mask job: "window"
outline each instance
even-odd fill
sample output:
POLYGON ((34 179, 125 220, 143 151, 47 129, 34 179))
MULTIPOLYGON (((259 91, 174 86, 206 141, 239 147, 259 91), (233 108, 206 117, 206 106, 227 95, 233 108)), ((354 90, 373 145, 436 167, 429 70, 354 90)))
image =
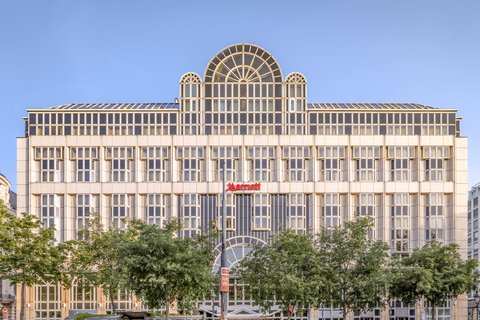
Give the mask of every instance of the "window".
POLYGON ((380 147, 353 147, 353 158, 355 166, 356 181, 367 181, 372 182, 377 181, 381 181, 382 177, 380 167, 380 147))
POLYGON ((267 194, 254 194, 253 220, 253 230, 270 230, 270 222, 271 218, 270 214, 269 195, 267 194))
POLYGON ((97 298, 96 296, 97 288, 87 283, 83 279, 82 283, 76 283, 71 287, 70 292, 70 309, 79 310, 97 309, 97 298))
MULTIPOLYGON (((226 230, 233 231, 236 229, 236 197, 234 194, 228 193, 230 194, 225 194, 225 206, 226 226, 226 230)), ((218 220, 218 228, 220 231, 223 227, 221 207, 219 208, 218 215, 219 219, 218 220)), ((220 197, 220 202, 218 203, 221 203, 221 194, 220 197)))
POLYGON ((70 160, 74 162, 74 176, 72 180, 76 182, 98 182, 98 147, 72 147, 70 150, 70 160))
POLYGON ((198 182, 206 180, 205 159, 204 147, 177 147, 177 161, 179 161, 180 167, 180 171, 179 175, 181 181, 188 182, 198 182))
POLYGON ((169 175, 170 175, 169 159, 170 159, 169 147, 141 147, 141 160, 143 161, 143 165, 145 169, 145 173, 144 180, 150 182, 166 182, 171 180, 169 175))
POLYGON ((181 90, 180 101, 180 107, 183 112, 181 113, 182 119, 182 130, 183 134, 190 135, 199 134, 199 119, 198 115, 200 98, 200 85, 201 81, 199 77, 194 73, 189 73, 184 75, 180 81, 181 90))
POLYGON ((61 297, 61 289, 60 285, 50 284, 45 284, 41 285, 34 285, 35 290, 34 317, 35 320, 62 320, 61 310, 62 312, 61 297))
POLYGON ((77 239, 82 239, 85 235, 82 231, 87 225, 88 221, 90 220, 91 214, 94 214, 98 212, 98 196, 89 194, 77 194, 75 197, 76 202, 75 215, 75 220, 76 228, 75 228, 77 235, 77 239))
POLYGON ((106 295, 105 302, 106 300, 106 308, 107 312, 112 312, 112 302, 110 301, 115 301, 113 302, 114 304, 115 310, 132 310, 134 306, 133 307, 134 303, 133 303, 131 294, 125 289, 120 289, 115 292, 114 293, 112 298, 109 297, 111 296, 106 295))
POLYGON ((406 193, 398 193, 390 196, 391 206, 390 204, 391 214, 391 248, 392 252, 403 255, 408 255, 410 249, 409 245, 411 225, 410 222, 410 209, 412 205, 410 202, 410 195, 406 193))
POLYGON ((443 181, 451 181, 452 177, 451 159, 451 152, 450 147, 423 147, 423 151, 422 156, 424 164, 425 180, 426 181, 438 182, 443 181))
POLYGON ((134 206, 133 199, 133 195, 121 194, 111 194, 111 226, 122 229, 125 228, 126 224, 128 218, 131 218, 131 210, 134 206))
POLYGON ((339 227, 341 224, 342 219, 346 210, 346 195, 335 194, 331 193, 327 193, 323 195, 323 211, 324 227, 328 228, 339 227))
POLYGON ((425 195, 425 215, 426 223, 425 227, 426 233, 426 241, 435 240, 442 242, 446 239, 445 213, 444 202, 444 195, 441 193, 432 193, 425 195))
POLYGON ((311 171, 308 165, 311 156, 310 151, 310 147, 304 146, 292 146, 290 147, 282 147, 283 168, 284 176, 284 180, 294 182, 311 181, 311 171))
POLYGON ((221 181, 222 177, 222 171, 221 162, 224 161, 225 165, 225 181, 241 181, 241 174, 237 174, 239 166, 240 152, 240 147, 212 147, 212 171, 214 177, 214 181, 221 181))
POLYGON ((271 171, 271 168, 274 168, 275 151, 275 147, 248 147, 248 160, 247 165, 249 173, 249 180, 257 182, 264 181, 274 181, 274 177, 271 171))
POLYGON ((387 156, 390 163, 390 181, 394 181, 403 182, 411 181, 411 177, 413 168, 413 161, 415 158, 415 147, 388 147, 388 152, 387 156))
POLYGON ((200 231, 200 202, 197 194, 184 194, 180 196, 181 202, 181 217, 183 226, 182 231, 184 237, 188 237, 192 238, 196 236, 200 231))
POLYGON ((306 233, 306 199, 304 194, 295 194, 293 193, 288 195, 289 196, 288 209, 288 215, 287 220, 288 228, 297 233, 306 233))
POLYGON ((115 182, 134 182, 134 147, 107 147, 106 150, 105 159, 107 162, 107 168, 109 168, 110 174, 110 181, 115 182))
POLYGON ((170 195, 162 194, 147 194, 145 197, 146 200, 145 209, 146 222, 149 224, 155 224, 159 226, 163 227, 167 219, 170 215, 170 210, 171 206, 170 195))
POLYGON ((373 227, 368 230, 368 239, 372 239, 376 238, 375 234, 376 228, 376 207, 380 202, 380 195, 376 195, 372 193, 361 193, 354 196, 354 200, 355 210, 356 216, 362 218, 367 216, 373 218, 373 227))
POLYGON ((43 228, 48 228, 53 227, 55 230, 55 236, 57 241, 61 241, 60 235, 60 231, 63 229, 61 225, 61 217, 63 217, 63 197, 59 195, 51 194, 43 194, 39 196, 40 201, 39 205, 40 211, 39 217, 42 224, 43 228))
POLYGON ((34 158, 36 162, 38 175, 37 182, 63 182, 64 179, 63 174, 63 148, 59 147, 34 147, 34 158))
POLYGON ((318 155, 317 155, 319 163, 319 181, 333 181, 337 182, 342 181, 346 181, 347 177, 346 167, 345 162, 345 146, 337 147, 318 147, 318 155))

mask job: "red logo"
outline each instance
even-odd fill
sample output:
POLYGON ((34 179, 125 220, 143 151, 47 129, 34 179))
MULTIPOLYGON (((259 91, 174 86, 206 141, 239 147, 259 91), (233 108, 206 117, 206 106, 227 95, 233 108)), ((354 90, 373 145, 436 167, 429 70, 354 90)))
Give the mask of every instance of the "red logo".
POLYGON ((261 186, 261 183, 242 184, 228 183, 226 191, 256 191, 260 190, 261 186))

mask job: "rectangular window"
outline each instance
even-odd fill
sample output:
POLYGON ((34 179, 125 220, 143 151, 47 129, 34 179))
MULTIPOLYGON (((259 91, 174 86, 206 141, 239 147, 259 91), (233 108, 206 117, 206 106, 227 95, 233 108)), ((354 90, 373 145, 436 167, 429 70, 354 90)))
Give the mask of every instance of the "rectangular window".
POLYGON ((106 147, 105 160, 107 161, 107 165, 110 169, 110 181, 115 182, 134 182, 134 147, 106 147))
POLYGON ((282 147, 282 153, 283 171, 284 181, 300 182, 305 181, 311 181, 311 170, 308 169, 309 160, 311 156, 310 147, 304 146, 293 146, 289 147, 282 147))
POLYGON ((274 181, 274 177, 271 171, 271 168, 274 168, 275 151, 275 147, 271 146, 257 147, 248 147, 248 156, 247 154, 248 161, 247 165, 249 174, 249 180, 253 182, 268 181, 274 181))
POLYGON ((63 174, 64 169, 63 160, 63 148, 59 147, 34 147, 34 158, 36 162, 37 167, 38 177, 37 182, 63 182, 64 179, 63 174))
POLYGON ((112 298, 109 297, 111 296, 106 295, 105 300, 106 301, 105 305, 107 312, 112 313, 113 310, 111 301, 113 301, 115 310, 132 310, 134 307, 132 296, 127 289, 120 289, 115 292, 114 293, 112 298))
POLYGON ((306 203, 305 194, 301 193, 297 194, 293 193, 288 195, 289 199, 288 203, 287 222, 287 227, 296 233, 300 233, 305 234, 306 232, 306 203))
MULTIPOLYGON (((226 230, 230 231, 234 231, 236 228, 236 196, 230 193, 225 195, 225 206, 226 226, 226 230)), ((218 230, 222 230, 223 227, 221 207, 219 208, 218 215, 219 219, 218 220, 218 230)), ((218 203, 221 203, 221 196, 220 194, 220 198, 218 203)))
POLYGON ((38 197, 40 201, 39 206, 40 211, 39 216, 43 228, 51 228, 51 227, 55 229, 55 236, 57 241, 61 241, 60 233, 63 228, 61 224, 61 217, 63 217, 63 198, 61 195, 51 194, 43 194, 38 197))
POLYGON ((450 147, 423 147, 422 157, 424 164, 425 181, 437 182, 446 181, 451 181, 452 177, 451 160, 451 152, 450 147))
POLYGON ((270 223, 271 217, 270 213, 269 194, 254 194, 253 219, 253 230, 270 230, 270 223))
POLYGON ((410 195, 406 193, 398 193, 390 196, 391 225, 391 248, 392 252, 402 255, 408 255, 410 248, 409 244, 411 226, 410 209, 411 205, 410 199, 410 195))
POLYGON ((411 181, 411 177, 413 168, 413 161, 415 158, 415 147, 403 147, 387 147, 387 157, 390 164, 390 181, 406 182, 411 181))
POLYGON ((240 147, 212 147, 212 172, 214 181, 221 181, 223 176, 221 164, 224 160, 225 169, 225 180, 230 182, 235 181, 241 181, 241 174, 237 174, 241 170, 238 170, 239 166, 240 156, 240 147))
POLYGON ((97 291, 95 286, 89 284, 82 280, 82 283, 76 283, 71 287, 70 292, 70 309, 83 310, 88 310, 97 309, 97 300, 96 293, 97 291))
POLYGON ((72 180, 76 182, 98 182, 98 147, 72 147, 70 150, 70 160, 74 162, 74 176, 72 180))
POLYGON ((34 320, 61 320, 62 318, 61 287, 60 285, 50 284, 43 284, 41 285, 35 285, 34 314, 34 320))
POLYGON ((171 210, 171 204, 170 195, 162 194, 147 194, 145 197, 145 212, 146 222, 149 224, 155 224, 162 227, 164 226, 166 221, 171 215, 170 208, 171 210))
POLYGON ((180 173, 179 171, 180 180, 184 182, 195 182, 206 181, 205 160, 205 147, 177 147, 176 154, 176 158, 179 163, 180 167, 180 173))
POLYGON ((125 228, 126 223, 128 218, 131 218, 131 208, 134 206, 133 201, 133 196, 126 194, 111 194, 111 226, 117 228, 121 229, 125 228))
POLYGON ((183 236, 192 238, 201 233, 200 214, 200 205, 199 196, 196 194, 184 194, 180 195, 181 203, 181 212, 182 228, 183 236))
POLYGON ((318 147, 317 152, 318 152, 317 156, 319 163, 319 181, 331 181, 333 182, 346 181, 346 168, 345 161, 346 147, 342 146, 340 147, 334 146, 336 147, 318 147))
POLYGON ((86 227, 88 222, 89 222, 92 215, 98 213, 98 195, 86 194, 77 194, 75 197, 76 204, 75 209, 75 223, 76 229, 77 239, 83 239, 87 236, 82 230, 86 227))
POLYGON ((166 147, 141 147, 141 160, 145 169, 145 173, 144 180, 150 182, 164 182, 171 181, 170 174, 170 148, 165 146, 166 147))
POLYGON ((341 225, 342 218, 346 209, 346 196, 339 194, 327 193, 323 195, 323 211, 324 227, 329 228, 340 227, 341 225))
POLYGON ((380 154, 380 147, 373 147, 353 147, 353 158, 355 166, 356 181, 367 181, 372 182, 377 181, 381 181, 381 173, 376 171, 380 169, 380 162, 379 164, 380 154))
POLYGON ((425 223, 426 241, 436 240, 441 242, 445 241, 446 237, 446 231, 445 220, 446 212, 444 204, 444 195, 441 193, 432 193, 425 195, 425 223))
POLYGON ((376 233, 376 218, 377 212, 376 208, 380 200, 379 201, 380 196, 378 196, 373 193, 361 193, 354 196, 355 217, 371 217, 373 220, 373 227, 368 230, 368 238, 372 239, 376 238, 375 231, 376 233))

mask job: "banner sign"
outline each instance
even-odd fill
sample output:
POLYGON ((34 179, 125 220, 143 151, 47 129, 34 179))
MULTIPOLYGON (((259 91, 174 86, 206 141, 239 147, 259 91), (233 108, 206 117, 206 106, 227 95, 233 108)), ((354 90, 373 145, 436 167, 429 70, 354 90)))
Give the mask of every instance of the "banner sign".
POLYGON ((229 292, 229 268, 221 268, 220 288, 220 291, 223 292, 229 292))

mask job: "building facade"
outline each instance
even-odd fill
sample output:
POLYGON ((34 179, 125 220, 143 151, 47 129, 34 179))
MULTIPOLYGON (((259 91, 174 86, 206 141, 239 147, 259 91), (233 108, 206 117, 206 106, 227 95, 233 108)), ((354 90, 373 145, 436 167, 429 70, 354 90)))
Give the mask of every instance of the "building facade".
MULTIPOLYGON (((470 190, 468 194, 468 259, 474 259, 479 260, 479 251, 480 247, 479 236, 479 217, 478 213, 479 209, 480 187, 480 183, 476 183, 470 190)), ((472 293, 469 298, 469 319, 477 319, 479 314, 479 306, 476 302, 474 293, 472 293)), ((476 293, 478 294, 479 289, 480 289, 478 284, 476 293)))
MULTIPOLYGON (((251 44, 234 44, 217 53, 208 64, 203 77, 191 72, 181 76, 178 102, 172 103, 111 103, 71 104, 42 109, 29 110, 25 122, 25 136, 18 139, 18 210, 38 215, 46 226, 56 225, 58 241, 74 240, 87 219, 87 212, 99 213, 105 225, 121 225, 124 217, 143 219, 149 223, 161 224, 171 218, 182 220, 181 236, 194 236, 219 221, 219 209, 222 186, 220 164, 224 160, 227 185, 226 199, 227 253, 228 263, 233 266, 258 244, 265 244, 272 234, 290 228, 300 233, 317 232, 323 227, 335 227, 358 216, 373 216, 376 225, 370 236, 388 242, 392 253, 407 254, 432 239, 459 243, 464 259, 467 255, 467 139, 460 136, 460 119, 454 109, 438 109, 423 105, 403 103, 314 103, 307 101, 307 81, 301 73, 292 73, 284 77, 274 57, 264 49, 251 44)), ((43 284, 30 289, 28 299, 32 319, 59 319, 75 309, 95 309, 102 313, 111 307, 98 288, 83 289, 74 285, 69 291, 53 285, 43 284)), ((232 279, 228 313, 233 317, 260 317, 260 312, 252 303, 239 279, 232 279)), ((354 314, 353 319, 382 319, 411 320, 424 314, 421 306, 405 306, 392 302, 390 310, 373 310, 366 314, 354 314)), ((467 311, 466 299, 462 297, 438 310, 438 319, 461 319, 467 311)), ((312 319, 338 319, 341 315, 337 309, 323 308, 305 315, 312 319)), ((143 305, 123 292, 117 309, 140 309, 143 305)), ((198 307, 206 312, 212 310, 212 302, 204 301, 198 307)), ((219 269, 219 247, 214 269, 219 269)), ((272 315, 282 317, 274 309, 272 315)))
MULTIPOLYGON (((9 280, 4 279, 0 279, 0 309, 7 308, 7 315, 4 319, 15 319, 15 307, 16 295, 15 288, 10 284, 9 280)), ((16 193, 11 190, 12 186, 6 177, 2 174, 0 174, 0 199, 10 213, 16 214, 16 193)))

